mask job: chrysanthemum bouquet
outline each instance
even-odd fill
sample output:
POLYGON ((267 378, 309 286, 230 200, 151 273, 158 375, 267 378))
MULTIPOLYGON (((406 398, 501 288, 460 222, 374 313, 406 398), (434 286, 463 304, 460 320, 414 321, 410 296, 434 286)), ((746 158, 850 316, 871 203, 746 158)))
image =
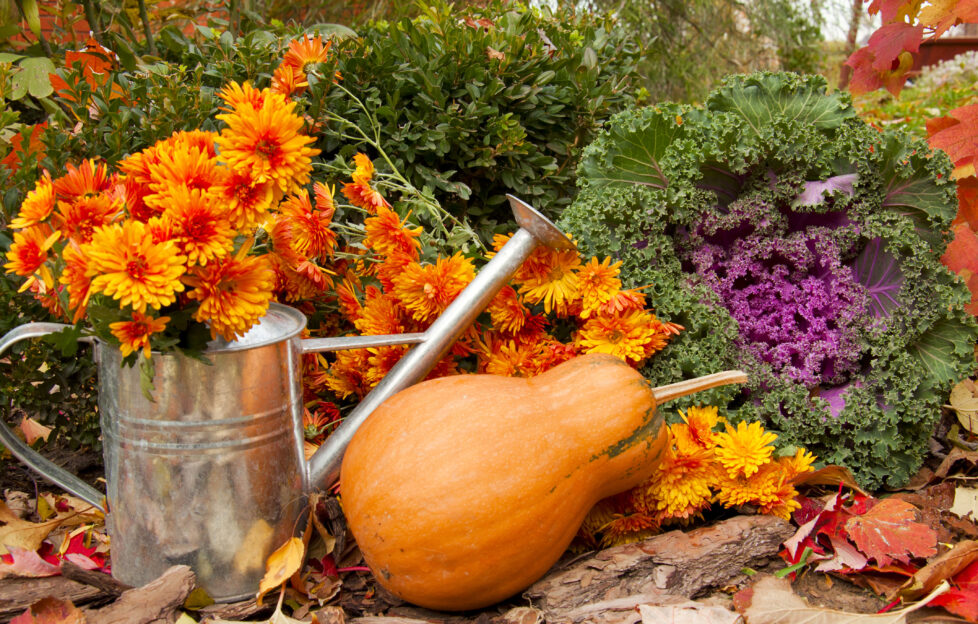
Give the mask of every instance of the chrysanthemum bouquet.
POLYGON ((56 177, 46 172, 22 203, 19 215, 10 225, 14 232, 5 269, 26 278, 20 290, 30 289, 54 315, 72 321, 82 332, 118 346, 128 363, 134 363, 140 350, 146 355, 142 365, 151 366, 150 351, 200 353, 212 339, 235 340, 253 326, 297 271, 317 277, 325 270, 318 262, 330 254, 336 237, 329 227, 333 211, 331 194, 325 187, 315 186, 315 208, 304 186, 310 181, 313 138, 302 133, 304 120, 293 112, 294 104, 281 95, 232 83, 221 92, 224 113, 216 116, 226 125, 220 133, 198 131, 180 132, 120 162, 116 168, 88 160, 56 177))

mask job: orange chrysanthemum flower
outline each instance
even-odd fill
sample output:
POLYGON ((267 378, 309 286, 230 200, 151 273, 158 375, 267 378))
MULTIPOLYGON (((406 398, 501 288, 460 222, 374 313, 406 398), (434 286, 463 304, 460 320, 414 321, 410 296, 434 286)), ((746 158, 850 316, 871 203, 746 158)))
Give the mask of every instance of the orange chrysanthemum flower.
POLYGON ((327 387, 342 400, 351 395, 361 398, 366 394, 365 383, 363 378, 365 371, 369 368, 368 359, 370 355, 366 349, 356 349, 337 352, 335 361, 329 370, 326 381, 327 387))
POLYGON ((515 289, 507 285, 501 289, 490 303, 488 309, 493 327, 502 332, 515 334, 521 330, 530 315, 529 311, 520 301, 515 289))
POLYGON ((255 183, 248 171, 234 171, 221 167, 223 174, 218 180, 212 189, 213 193, 217 200, 227 206, 227 216, 232 227, 242 230, 250 229, 261 223, 266 217, 274 201, 274 189, 273 182, 255 183))
POLYGON ((504 339, 498 340, 487 339, 483 341, 480 351, 480 371, 489 374, 513 377, 531 377, 540 373, 538 345, 504 339))
POLYGON ((354 321, 354 325, 363 335, 401 334, 411 331, 405 310, 393 295, 379 293, 375 291, 371 291, 367 298, 358 318, 354 321))
POLYGON ((60 232, 53 232, 49 226, 41 224, 13 233, 14 239, 6 256, 8 261, 5 265, 6 272, 29 278, 19 289, 19 293, 29 288, 39 277, 44 285, 48 288, 54 287, 54 279, 49 268, 46 264, 50 248, 60 239, 60 232))
POLYGON ((170 193, 171 203, 160 219, 168 226, 171 238, 186 257, 188 266, 205 265, 209 262, 225 257, 232 250, 235 233, 228 222, 226 207, 214 201, 211 196, 197 189, 178 186, 172 189, 170 193))
POLYGON ((131 320, 112 323, 109 325, 111 334, 120 341, 120 350, 123 357, 142 349, 144 357, 151 358, 151 351, 150 338, 153 334, 163 332, 170 317, 164 316, 155 318, 136 311, 131 320))
POLYGON ((410 313, 414 319, 422 322, 436 317, 442 313, 455 298, 474 278, 475 272, 471 261, 457 253, 449 258, 439 258, 434 265, 421 265, 415 262, 408 264, 400 275, 393 279, 393 293, 410 313))
POLYGON ((333 211, 314 210, 307 191, 303 189, 288 198, 279 205, 279 210, 283 218, 291 221, 292 241, 292 247, 298 253, 311 258, 318 258, 325 255, 332 256, 336 242, 336 234, 330 228, 333 211))
POLYGON ((369 217, 364 220, 366 235, 363 241, 363 245, 381 255, 388 256, 398 254, 417 261, 421 245, 417 238, 423 233, 423 228, 419 226, 412 228, 407 227, 407 219, 401 220, 397 213, 386 206, 381 206, 376 209, 376 216, 369 217))
POLYGON ((286 65, 279 65, 273 72, 270 88, 272 93, 281 95, 286 98, 290 98, 296 95, 300 95, 309 87, 308 78, 306 73, 293 67, 286 65))
POLYGON ((21 205, 18 217, 12 220, 8 226, 12 229, 25 229, 46 221, 55 208, 55 198, 53 184, 49 174, 45 171, 43 175, 37 182, 34 189, 28 192, 21 205))
POLYGON ((245 245, 235 255, 222 258, 205 266, 194 269, 193 275, 184 279, 192 289, 187 294, 188 299, 199 301, 199 307, 194 316, 197 321, 208 323, 213 337, 222 336, 227 342, 245 334, 267 311, 275 283, 275 274, 267 256, 247 256, 251 246, 245 245))
POLYGON ((122 202, 104 193, 80 196, 71 201, 59 201, 52 220, 60 230, 65 238, 80 244, 90 241, 96 228, 115 222, 122 216, 122 202))
POLYGON ((362 291, 362 287, 359 280, 354 272, 350 271, 346 275, 340 285, 336 287, 337 302, 342 313, 349 321, 354 322, 361 317, 363 307, 357 295, 357 291, 362 291))
POLYGON ((96 229, 90 242, 82 246, 81 251, 88 256, 89 272, 92 276, 91 293, 101 293, 119 300, 121 306, 131 306, 136 312, 145 312, 147 306, 157 309, 175 302, 177 293, 185 289, 180 280, 185 271, 185 259, 173 241, 154 242, 149 234, 147 225, 136 220, 104 226, 96 229))
POLYGON ((265 103, 266 97, 270 92, 266 89, 261 90, 255 89, 248 81, 242 84, 232 81, 221 89, 219 96, 226 106, 219 109, 226 112, 231 112, 241 108, 249 108, 256 111, 261 109, 265 103))
POLYGON ((322 63, 328 61, 328 53, 332 44, 332 41, 324 41, 320 35, 310 38, 307 33, 300 39, 295 39, 291 41, 281 63, 304 71, 307 65, 314 63, 322 63))
POLYGON ((539 247, 530 257, 536 261, 524 270, 519 270, 513 280, 520 284, 520 292, 527 303, 533 304, 543 302, 546 314, 554 311, 559 315, 566 315, 569 304, 579 297, 579 280, 576 272, 582 263, 576 250, 556 250, 546 247, 539 247), (542 251, 538 258, 534 258, 535 253, 542 251))
POLYGON ((634 365, 638 364, 645 360, 649 352, 649 345, 658 345, 659 341, 664 347, 665 341, 657 331, 658 324, 654 316, 644 311, 634 311, 626 315, 609 317, 595 315, 586 322, 578 333, 575 341, 585 353, 595 352, 611 354, 634 365))
POLYGON ((158 162, 149 166, 150 179, 148 186, 153 191, 142 199, 151 208, 164 209, 174 201, 173 194, 176 190, 181 188, 206 192, 216 186, 223 177, 223 173, 218 166, 218 160, 205 150, 178 144, 169 149, 160 149, 158 162))
POLYGON ((711 486, 716 480, 716 472, 713 451, 694 445, 685 445, 681 439, 674 436, 670 430, 669 434, 671 442, 668 446, 664 457, 650 480, 638 487, 644 489, 643 494, 654 500, 657 508, 668 519, 687 519, 707 509, 713 497, 711 486))
POLYGON ((257 184, 272 181, 277 192, 283 194, 294 192, 309 182, 312 167, 310 158, 318 154, 319 150, 309 147, 314 139, 301 133, 304 120, 292 112, 296 104, 286 102, 283 97, 269 92, 265 94, 261 107, 257 108, 246 105, 237 106, 231 113, 216 115, 228 126, 221 133, 217 141, 222 159, 233 169, 249 172, 257 184))
POLYGON ((717 443, 717 435, 713 430, 720 420, 717 406, 700 407, 692 406, 685 412, 678 410, 683 422, 670 426, 675 438, 683 438, 683 444, 691 446, 698 446, 705 449, 713 449, 717 443))
POLYGON ((793 482, 798 477, 803 474, 814 471, 813 465, 817 458, 805 449, 797 449, 795 455, 791 456, 780 457, 777 461, 785 471, 787 480, 793 482))
POLYGON ((70 202, 80 198, 99 194, 110 189, 114 182, 104 163, 95 164, 93 160, 89 159, 82 162, 77 168, 70 164, 66 165, 67 173, 53 181, 54 192, 59 199, 70 202))
POLYGON ((75 324, 85 315, 91 292, 91 277, 89 273, 88 257, 75 244, 69 243, 65 247, 62 253, 65 266, 58 280, 66 287, 69 297, 68 304, 69 310, 74 310, 71 321, 75 324))
POLYGON ((765 431, 759 422, 746 423, 741 421, 735 428, 727 424, 726 431, 718 434, 716 454, 718 460, 732 477, 738 475, 749 477, 758 471, 759 467, 769 462, 774 449, 771 445, 777 437, 775 433, 765 431))
POLYGON ((629 290, 618 290, 608 301, 601 305, 597 311, 598 314, 606 316, 621 315, 628 312, 645 309, 646 303, 646 296, 638 289, 631 289, 629 290))
POLYGON ((369 182, 355 180, 344 185, 341 192, 349 200, 352 205, 359 207, 372 213, 376 213, 381 207, 390 207, 390 205, 386 200, 381 193, 372 187, 369 182))
POLYGON ((600 311, 621 289, 621 281, 617 278, 621 261, 611 265, 611 258, 607 257, 599 263, 597 257, 592 257, 589 262, 583 265, 578 272, 578 288, 582 301, 581 318, 588 318, 593 314, 600 311))

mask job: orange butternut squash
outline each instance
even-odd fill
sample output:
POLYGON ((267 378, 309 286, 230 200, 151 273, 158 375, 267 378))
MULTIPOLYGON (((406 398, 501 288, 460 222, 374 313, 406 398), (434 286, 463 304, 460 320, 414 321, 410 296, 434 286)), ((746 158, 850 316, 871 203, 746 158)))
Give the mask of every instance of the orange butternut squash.
POLYGON ((665 450, 668 435, 656 407, 664 401, 709 387, 746 381, 745 374, 732 371, 654 389, 639 373, 613 356, 594 354, 577 357, 531 379, 485 375, 463 375, 424 381, 389 398, 361 425, 346 451, 341 470, 341 498, 347 522, 378 583, 406 601, 437 610, 466 610, 487 606, 521 591, 543 575, 565 551, 590 508, 600 499, 626 490, 648 479, 665 450))

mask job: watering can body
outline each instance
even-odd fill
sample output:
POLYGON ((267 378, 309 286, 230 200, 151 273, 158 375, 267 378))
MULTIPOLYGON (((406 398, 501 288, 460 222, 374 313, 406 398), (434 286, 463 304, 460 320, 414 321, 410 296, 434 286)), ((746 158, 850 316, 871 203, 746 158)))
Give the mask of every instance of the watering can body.
MULTIPOLYGON (((307 319, 296 309, 273 303, 260 322, 235 342, 215 340, 198 360, 178 353, 154 354, 153 400, 143 394, 138 367, 123 366, 119 350, 92 338, 99 375, 99 403, 107 486, 106 504, 97 490, 42 457, 1 424, 0 438, 12 454, 60 486, 107 512, 113 577, 135 587, 157 578, 172 565, 187 564, 196 572, 198 584, 216 601, 230 602, 255 596, 269 554, 296 533, 310 488, 327 488, 337 481, 343 453, 358 426, 387 398, 424 378, 536 247, 573 248, 568 238, 531 206, 509 197, 520 228, 424 333, 381 336, 300 338, 307 319), (301 356, 305 353, 401 344, 414 345, 344 420, 306 464, 303 454, 301 356)), ((20 340, 60 331, 68 326, 55 323, 32 323, 20 326, 0 338, 0 354, 20 340)))

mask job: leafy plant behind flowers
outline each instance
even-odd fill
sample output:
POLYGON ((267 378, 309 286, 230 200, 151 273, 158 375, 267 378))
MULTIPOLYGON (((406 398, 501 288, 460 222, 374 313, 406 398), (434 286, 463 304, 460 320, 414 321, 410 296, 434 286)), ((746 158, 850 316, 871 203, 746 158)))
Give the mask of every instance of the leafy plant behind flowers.
POLYGON ((849 466, 867 486, 904 484, 921 463, 948 388, 972 369, 975 322, 962 308, 970 300, 966 288, 940 262, 957 207, 948 158, 901 134, 877 131, 860 120, 845 94, 826 94, 824 80, 783 74, 759 74, 731 78, 698 108, 670 104, 622 113, 585 152, 580 170, 580 197, 560 221, 588 253, 611 254, 620 261, 625 284, 650 284, 659 315, 688 329, 644 370, 656 385, 737 365, 746 369, 752 380, 747 391, 725 388, 701 398, 723 407, 731 420, 761 418, 788 443, 807 447, 825 462, 849 466))

